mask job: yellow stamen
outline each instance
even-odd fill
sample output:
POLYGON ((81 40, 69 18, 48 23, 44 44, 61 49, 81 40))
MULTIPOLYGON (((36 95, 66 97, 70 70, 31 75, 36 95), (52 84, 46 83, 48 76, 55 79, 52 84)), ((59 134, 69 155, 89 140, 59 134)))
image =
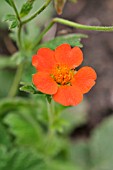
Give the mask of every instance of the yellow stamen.
POLYGON ((65 66, 60 65, 62 66, 58 66, 53 70, 52 75, 52 76, 57 83, 61 85, 65 85, 70 84, 70 82, 74 75, 74 70, 69 69, 68 67, 64 65, 65 66))

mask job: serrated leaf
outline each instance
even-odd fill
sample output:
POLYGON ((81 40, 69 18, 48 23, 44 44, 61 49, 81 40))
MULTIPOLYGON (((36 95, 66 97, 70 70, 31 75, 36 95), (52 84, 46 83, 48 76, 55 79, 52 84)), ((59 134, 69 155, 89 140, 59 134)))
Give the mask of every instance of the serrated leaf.
POLYGON ((11 6, 12 6, 12 0, 4 0, 11 6))
POLYGON ((81 41, 82 38, 87 38, 87 35, 81 34, 68 34, 70 35, 63 36, 59 36, 55 38, 54 39, 44 43, 38 46, 39 48, 42 47, 47 47, 53 49, 53 50, 58 46, 64 43, 68 43, 69 44, 73 47, 75 46, 82 47, 83 47, 83 46, 80 41, 81 41))
POLYGON ((10 166, 10 170, 45 170, 45 162, 40 155, 39 155, 34 151, 31 150, 27 148, 28 149, 22 148, 18 148, 20 149, 14 149, 10 151, 4 150, 2 149, 0 153, 0 170, 8 170, 10 166))
POLYGON ((39 126, 38 121, 37 122, 35 115, 31 112, 33 112, 33 109, 29 109, 29 111, 24 109, 23 112, 21 109, 21 113, 19 112, 17 113, 13 112, 15 113, 11 113, 6 117, 5 117, 4 121, 9 127, 10 133, 14 135, 15 136, 15 140, 16 144, 24 146, 28 146, 32 148, 36 148, 35 149, 40 147, 40 143, 43 143, 41 142, 44 138, 41 127, 39 126))
POLYGON ((28 15, 31 10, 33 6, 33 4, 35 0, 27 0, 27 2, 25 4, 24 3, 20 12, 20 17, 23 17, 27 15, 27 13, 28 15))

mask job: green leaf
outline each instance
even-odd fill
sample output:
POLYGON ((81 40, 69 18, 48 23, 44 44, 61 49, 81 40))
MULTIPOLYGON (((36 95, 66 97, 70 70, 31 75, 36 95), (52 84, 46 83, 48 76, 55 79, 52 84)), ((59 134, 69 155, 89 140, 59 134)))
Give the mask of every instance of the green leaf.
POLYGON ((16 18, 16 16, 11 14, 7 14, 4 18, 3 20, 6 21, 14 21, 16 18))
POLYGON ((6 113, 10 111, 13 111, 18 110, 25 107, 26 108, 34 108, 38 105, 36 103, 31 100, 19 98, 11 99, 10 97, 9 99, 7 98, 0 100, 0 115, 4 115, 2 114, 6 113))
POLYGON ((52 98, 52 96, 50 95, 46 95, 47 100, 49 103, 50 105, 52 98))
POLYGON ((0 146, 3 146, 1 145, 5 146, 4 145, 7 146, 7 147, 11 145, 11 141, 10 136, 7 131, 6 127, 1 123, 0 124, 0 146))
POLYGON ((25 108, 22 110, 21 108, 20 112, 12 112, 8 114, 9 115, 4 118, 4 122, 9 126, 10 133, 14 135, 15 136, 15 140, 16 144, 24 146, 28 146, 32 148, 40 148, 40 143, 42 143, 42 139, 44 139, 44 138, 41 127, 39 125, 35 114, 33 114, 33 108, 25 108))
POLYGON ((14 73, 15 75, 14 71, 10 70, 11 71, 7 70, 0 70, 0 97, 3 97, 7 96, 8 93, 12 84, 13 79, 14 77, 14 73))
POLYGON ((87 35, 81 34, 68 34, 70 35, 63 36, 59 36, 55 38, 54 39, 44 43, 38 46, 39 48, 42 47, 47 47, 53 49, 53 50, 58 46, 64 43, 68 43, 69 44, 73 47, 75 46, 82 47, 83 47, 83 46, 80 41, 81 41, 81 38, 87 38, 87 35))
POLYGON ((20 17, 23 17, 27 15, 27 13, 28 15, 31 10, 33 6, 33 4, 35 0, 27 0, 27 2, 25 4, 24 3, 20 12, 20 17))
POLYGON ((83 170, 88 170, 90 166, 90 169, 91 170, 91 165, 90 165, 91 161, 90 152, 89 145, 87 144, 90 144, 86 141, 79 140, 77 141, 71 145, 69 152, 70 152, 69 157, 72 162, 77 166, 83 168, 83 170))
POLYGON ((92 159, 92 163, 94 167, 95 170, 111 170, 113 166, 113 131, 112 133, 113 125, 113 116, 111 116, 105 120, 93 131, 92 136, 90 143, 91 153, 92 159))
POLYGON ((12 6, 12 0, 4 0, 11 6, 12 6))
POLYGON ((29 82, 32 82, 32 74, 36 73, 36 69, 31 65, 31 55, 29 60, 27 57, 28 61, 25 66, 24 72, 22 78, 22 82, 25 82, 24 85, 25 85, 26 81, 29 85, 29 82))
POLYGON ((10 59, 11 61, 12 62, 16 64, 17 65, 19 65, 21 63, 25 60, 24 56, 20 53, 22 52, 15 52, 10 59))
POLYGON ((71 162, 67 162, 66 160, 65 164, 63 161, 51 161, 51 164, 48 165, 47 170, 85 170, 83 169, 82 168, 72 164, 71 162))
POLYGON ((12 29, 18 26, 19 24, 17 17, 12 23, 9 28, 10 29, 12 29))
POLYGON ((10 170, 45 170, 45 163, 43 159, 42 159, 40 155, 39 155, 34 151, 27 148, 28 149, 22 148, 18 149, 14 149, 10 151, 5 150, 7 149, 1 148, 0 151, 0 170, 8 170, 10 166, 10 170))
POLYGON ((73 107, 69 107, 69 108, 63 110, 60 114, 61 119, 62 119, 66 122, 67 122, 67 124, 65 123, 63 126, 64 132, 65 134, 69 134, 70 133, 76 128, 86 123, 87 121, 87 108, 88 110, 87 105, 87 104, 85 101, 83 102, 77 106, 73 107))
POLYGON ((22 91, 32 94, 43 94, 43 93, 39 91, 35 88, 36 87, 32 85, 34 84, 28 83, 22 83, 24 82, 20 83, 24 86, 20 87, 20 91, 22 91))

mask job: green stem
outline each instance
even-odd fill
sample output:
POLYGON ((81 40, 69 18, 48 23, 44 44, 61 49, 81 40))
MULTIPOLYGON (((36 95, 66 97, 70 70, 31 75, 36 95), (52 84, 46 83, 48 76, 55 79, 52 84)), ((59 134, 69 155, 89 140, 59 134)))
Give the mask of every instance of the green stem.
POLYGON ((53 133, 53 129, 52 128, 54 120, 54 116, 52 102, 50 104, 47 99, 47 104, 48 118, 48 122, 49 120, 48 125, 48 130, 50 137, 53 133))
POLYGON ((17 18, 19 22, 18 31, 18 45, 21 50, 21 32, 22 26, 22 22, 19 15, 17 8, 13 0, 12 1, 12 6, 15 12, 17 18))
POLYGON ((32 20, 38 15, 50 4, 51 0, 47 0, 47 2, 36 12, 29 18, 23 21, 22 24, 24 24, 32 20))
POLYGON ((41 129, 36 120, 32 115, 28 114, 26 114, 20 113, 21 116, 34 128, 37 134, 38 137, 39 135, 39 131, 41 134, 41 129))
POLYGON ((107 32, 113 31, 113 26, 90 26, 77 23, 67 20, 59 18, 54 18, 52 22, 54 23, 58 22, 56 23, 59 23, 73 27, 79 29, 87 30, 100 31, 109 31, 107 32))
POLYGON ((54 24, 54 22, 50 22, 50 24, 45 28, 37 39, 37 41, 34 46, 33 49, 34 51, 36 47, 37 49, 38 44, 39 44, 43 37, 50 29, 54 24))
POLYGON ((12 6, 14 10, 19 21, 21 23, 20 17, 16 6, 13 0, 12 1, 12 6))
POLYGON ((19 83, 20 82, 23 71, 24 67, 24 62, 20 64, 17 69, 14 79, 13 83, 9 92, 8 97, 14 97, 16 95, 19 83))
MULTIPOLYGON (((29 18, 26 20, 22 22, 19 15, 18 11, 14 2, 13 0, 12 2, 13 8, 15 12, 19 22, 18 33, 18 46, 22 52, 23 48, 22 50, 21 34, 22 26, 26 23, 30 21, 36 17, 38 15, 48 6, 51 1, 52 0, 47 0, 47 2, 34 14, 29 18)), ((10 97, 14 97, 16 95, 18 87, 19 82, 20 82, 24 67, 24 63, 22 63, 18 66, 17 71, 15 75, 13 83, 8 95, 10 97)))
POLYGON ((112 32, 113 30, 113 26, 90 26, 77 23, 64 19, 60 18, 54 18, 49 24, 42 32, 38 38, 36 43, 33 48, 34 50, 36 48, 42 39, 43 37, 55 23, 58 23, 66 25, 72 27, 79 29, 86 30, 100 31, 107 32, 112 32))
POLYGON ((18 46, 21 51, 22 46, 21 37, 21 35, 22 25, 21 22, 18 28, 18 46))

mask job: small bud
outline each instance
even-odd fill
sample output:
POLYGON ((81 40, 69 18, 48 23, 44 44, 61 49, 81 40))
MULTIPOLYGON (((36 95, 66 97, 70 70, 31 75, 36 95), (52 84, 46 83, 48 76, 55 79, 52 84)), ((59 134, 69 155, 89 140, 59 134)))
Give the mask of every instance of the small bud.
POLYGON ((66 2, 66 0, 54 0, 54 2, 55 8, 58 14, 61 15, 65 4, 66 2))

